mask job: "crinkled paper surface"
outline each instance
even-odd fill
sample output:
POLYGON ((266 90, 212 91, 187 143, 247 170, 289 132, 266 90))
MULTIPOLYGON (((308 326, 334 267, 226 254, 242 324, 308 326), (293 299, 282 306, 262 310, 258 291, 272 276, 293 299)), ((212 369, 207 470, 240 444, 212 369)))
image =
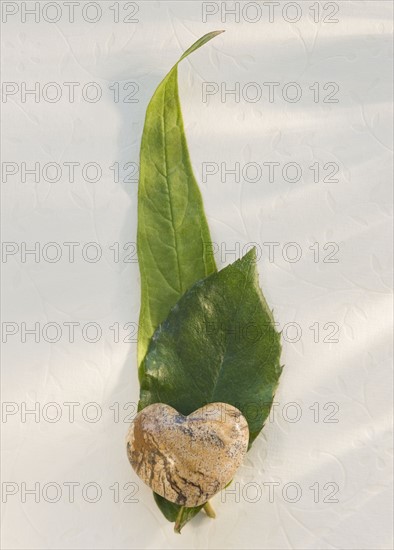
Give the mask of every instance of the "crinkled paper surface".
MULTIPOLYGON (((2 397, 8 403, 3 428, 2 478, 7 484, 7 502, 3 504, 3 547, 11 549, 171 548, 356 549, 391 548, 391 457, 390 453, 391 367, 391 110, 392 2, 338 2, 339 14, 330 16, 332 5, 318 15, 340 20, 336 23, 313 22, 312 2, 297 2, 303 13, 296 24, 284 20, 281 3, 271 24, 266 6, 257 22, 253 7, 236 22, 234 16, 221 14, 222 3, 208 2, 213 13, 203 22, 201 2, 141 2, 134 17, 125 2, 93 2, 88 15, 92 19, 98 4, 103 14, 97 23, 82 20, 82 6, 75 6, 75 23, 69 23, 65 5, 58 23, 22 21, 21 14, 9 15, 2 27, 3 80, 9 84, 3 107, 3 159, 12 173, 3 182, 3 240, 9 244, 3 259, 3 322, 7 322, 7 341, 3 346, 2 397), (140 485, 127 460, 124 440, 138 395, 136 337, 140 295, 139 273, 135 255, 137 185, 132 162, 137 163, 145 110, 154 89, 183 51, 204 33, 221 28, 227 31, 179 65, 180 92, 191 158, 201 190, 219 267, 235 260, 254 242, 260 252, 258 267, 262 290, 284 335, 282 361, 285 365, 271 416, 225 496, 215 496, 216 521, 201 514, 177 537, 154 503, 150 489, 140 485), (23 174, 23 162, 28 170, 39 162, 39 175, 23 174), (39 86, 39 101, 21 91, 39 86), (290 97, 302 90, 299 102, 284 101, 282 92, 290 97), (203 97, 203 82, 210 83, 211 96, 203 97), (38 244, 38 257, 24 254, 38 244), (39 503, 26 491, 37 488, 39 503), (76 163, 74 182, 70 176, 70 163, 76 163), (38 341, 25 331, 36 327, 38 341), (125 17, 138 18, 138 23, 122 23, 125 17), (240 169, 239 181, 227 171, 240 169), (324 102, 331 92, 338 103, 324 102), (229 92, 239 87, 239 101, 229 92), (97 103, 84 99, 93 97, 101 90, 97 103), (114 22, 118 5, 120 22, 114 22)), ((47 19, 57 15, 48 6, 47 19)))

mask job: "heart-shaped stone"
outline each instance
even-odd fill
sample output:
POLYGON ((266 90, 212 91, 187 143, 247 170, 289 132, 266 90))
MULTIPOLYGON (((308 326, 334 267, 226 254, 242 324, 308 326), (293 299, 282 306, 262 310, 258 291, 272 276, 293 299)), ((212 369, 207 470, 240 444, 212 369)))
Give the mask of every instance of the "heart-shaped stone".
POLYGON ((157 493, 172 502, 188 507, 198 506, 206 502, 229 483, 242 462, 248 446, 249 434, 247 421, 239 410, 229 404, 221 403, 212 403, 197 410, 188 416, 184 416, 166 404, 158 403, 149 406, 139 412, 130 427, 127 438, 127 451, 130 462, 137 475, 157 493))

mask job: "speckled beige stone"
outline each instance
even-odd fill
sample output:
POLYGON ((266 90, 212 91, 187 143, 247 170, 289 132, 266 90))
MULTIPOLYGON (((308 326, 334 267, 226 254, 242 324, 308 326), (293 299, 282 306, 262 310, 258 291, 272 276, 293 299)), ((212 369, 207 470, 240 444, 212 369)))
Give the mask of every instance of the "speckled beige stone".
POLYGON ((239 410, 230 405, 222 403, 213 403, 199 409, 185 417, 166 404, 158 403, 147 407, 138 414, 130 427, 127 438, 127 451, 130 462, 137 475, 157 493, 172 502, 188 507, 198 506, 204 503, 229 483, 242 462, 248 446, 249 432, 247 422, 239 410))

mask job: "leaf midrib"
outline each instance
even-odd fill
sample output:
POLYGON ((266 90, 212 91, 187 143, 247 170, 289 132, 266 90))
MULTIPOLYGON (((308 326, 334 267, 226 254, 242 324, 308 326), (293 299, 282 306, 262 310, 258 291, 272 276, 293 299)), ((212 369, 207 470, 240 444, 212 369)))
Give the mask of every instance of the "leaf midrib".
MULTIPOLYGON (((171 220, 171 224, 173 228, 174 244, 176 259, 177 270, 179 289, 178 291, 181 295, 183 292, 183 288, 181 270, 179 259, 179 253, 178 255, 179 248, 176 229, 175 228, 174 217, 173 202, 170 181, 168 166, 167 143, 167 133, 165 111, 166 107, 167 89, 167 82, 165 82, 163 103, 162 116, 163 127, 164 145, 165 174, 168 193, 168 199, 170 211, 171 220)), ((177 78, 177 66, 176 64, 169 74, 171 79, 175 73, 175 78, 177 78)))
MULTIPOLYGON (((230 344, 226 344, 226 348, 224 353, 222 356, 221 363, 214 383, 213 388, 210 399, 210 402, 214 402, 214 397, 216 390, 218 386, 218 383, 222 375, 225 362, 230 346, 230 344)), ((242 303, 245 292, 249 278, 251 268, 251 264, 249 264, 247 272, 244 279, 244 283, 236 309, 236 313, 235 315, 234 322, 236 321, 239 315, 240 305, 242 303)))

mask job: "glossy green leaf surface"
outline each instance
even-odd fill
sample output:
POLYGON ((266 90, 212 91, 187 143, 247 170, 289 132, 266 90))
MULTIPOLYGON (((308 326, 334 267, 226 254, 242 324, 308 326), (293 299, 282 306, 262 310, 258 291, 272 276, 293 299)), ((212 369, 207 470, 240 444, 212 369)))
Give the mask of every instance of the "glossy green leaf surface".
POLYGON ((138 344, 138 365, 144 358, 150 338, 157 327, 166 317, 170 309, 188 288, 198 280, 214 272, 216 267, 209 245, 211 241, 200 192, 192 170, 184 129, 178 90, 178 62, 222 32, 217 30, 202 37, 186 51, 158 86, 147 108, 140 153, 140 176, 138 192, 138 225, 137 242, 141 279, 141 303, 138 344))

